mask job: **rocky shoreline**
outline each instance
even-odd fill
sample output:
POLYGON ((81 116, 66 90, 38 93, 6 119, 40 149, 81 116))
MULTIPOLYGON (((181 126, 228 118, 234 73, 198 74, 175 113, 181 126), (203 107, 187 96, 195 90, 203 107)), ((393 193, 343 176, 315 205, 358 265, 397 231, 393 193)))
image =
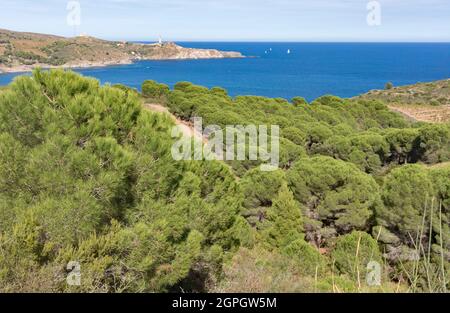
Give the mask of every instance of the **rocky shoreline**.
POLYGON ((71 38, 67 38, 41 34, 15 32, 0 29, 0 73, 28 72, 38 67, 43 68, 82 68, 101 67, 130 64, 142 60, 178 60, 203 59, 243 58, 242 53, 230 51, 221 51, 213 49, 199 49, 182 47, 172 42, 157 43, 151 44, 128 42, 108 41, 87 36, 82 36, 71 38))
POLYGON ((227 52, 215 50, 203 49, 193 49, 176 46, 182 49, 178 54, 167 56, 158 56, 146 57, 138 56, 134 58, 126 58, 117 60, 113 60, 73 62, 57 66, 43 63, 39 63, 31 65, 22 65, 24 64, 9 67, 0 64, 0 74, 30 72, 34 69, 39 67, 40 68, 52 69, 56 68, 69 69, 78 69, 104 67, 119 65, 124 65, 133 64, 134 62, 148 60, 185 60, 208 59, 240 58, 246 57, 238 52, 227 52))
POLYGON ((120 65, 132 64, 134 62, 130 60, 131 61, 122 60, 124 61, 110 62, 85 62, 77 64, 68 64, 57 66, 46 64, 23 65, 19 65, 11 67, 0 66, 0 74, 15 73, 24 73, 33 71, 33 69, 38 68, 52 69, 59 68, 65 69, 86 68, 105 67, 109 66, 120 65))

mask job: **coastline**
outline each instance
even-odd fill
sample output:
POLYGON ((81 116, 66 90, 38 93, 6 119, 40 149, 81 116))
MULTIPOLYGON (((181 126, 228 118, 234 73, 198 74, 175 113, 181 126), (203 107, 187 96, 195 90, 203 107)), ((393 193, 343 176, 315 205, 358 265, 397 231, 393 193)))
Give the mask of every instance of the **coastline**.
POLYGON ((220 52, 222 55, 219 56, 215 55, 195 57, 184 56, 180 57, 178 56, 172 57, 152 58, 135 58, 133 59, 129 58, 120 60, 108 61, 87 62, 73 63, 69 63, 62 65, 57 66, 48 64, 20 65, 10 67, 0 66, 0 75, 4 74, 27 73, 32 72, 35 68, 54 69, 79 69, 100 68, 119 65, 128 65, 133 64, 139 61, 161 61, 168 60, 166 61, 185 60, 200 60, 215 59, 238 58, 245 58, 247 57, 238 52, 220 52))
POLYGON ((71 38, 59 37, 43 34, 18 32, 0 29, 0 74, 29 72, 38 67, 49 69, 58 68, 69 69, 78 68, 78 69, 130 64, 142 60, 179 60, 202 59, 242 58, 244 57, 240 52, 203 48, 185 48, 173 42, 145 43, 136 43, 124 41, 109 41, 87 36, 80 36, 71 38))
POLYGON ((117 65, 124 65, 131 64, 134 62, 88 62, 90 63, 70 64, 58 66, 51 65, 47 64, 36 64, 31 66, 27 65, 20 65, 12 67, 5 68, 0 66, 0 75, 4 74, 25 73, 32 72, 35 68, 54 69, 78 69, 76 68, 82 69, 86 68, 105 67, 117 65))

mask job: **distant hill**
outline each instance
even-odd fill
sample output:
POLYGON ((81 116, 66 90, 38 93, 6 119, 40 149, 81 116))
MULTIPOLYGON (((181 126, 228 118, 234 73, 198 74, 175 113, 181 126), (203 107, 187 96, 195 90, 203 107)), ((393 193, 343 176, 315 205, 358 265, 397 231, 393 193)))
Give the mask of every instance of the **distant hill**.
POLYGON ((391 109, 404 115, 410 119, 417 121, 428 122, 445 122, 450 121, 450 79, 432 82, 420 83, 383 90, 373 90, 355 98, 364 99, 375 99, 380 100, 387 104, 391 109))
POLYGON ((153 44, 141 44, 128 42, 108 41, 86 36, 67 38, 58 36, 32 33, 26 33, 0 29, 0 72, 28 71, 36 67, 82 67, 103 66, 117 64, 127 64, 137 60, 185 59, 228 58, 237 58, 243 56, 238 52, 226 52, 210 49, 196 49, 184 48, 173 43, 153 44))

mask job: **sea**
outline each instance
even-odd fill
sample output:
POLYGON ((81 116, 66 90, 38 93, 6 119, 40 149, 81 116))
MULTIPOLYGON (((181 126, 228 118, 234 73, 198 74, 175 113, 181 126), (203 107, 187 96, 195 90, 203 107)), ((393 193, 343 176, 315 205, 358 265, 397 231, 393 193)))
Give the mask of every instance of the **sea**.
MULTIPOLYGON (((120 83, 139 89, 144 80, 151 79, 172 86, 181 81, 187 81, 207 87, 219 86, 225 88, 231 96, 244 95, 252 95, 290 99, 299 95, 310 101, 323 95, 331 94, 342 97, 352 97, 374 89, 383 89, 387 82, 392 82, 394 86, 398 86, 450 78, 450 43, 298 43, 260 42, 256 43, 234 42, 178 42, 181 46, 195 48, 209 48, 227 51, 238 51, 247 57, 240 59, 225 59, 158 61, 140 61, 133 64, 84 69, 74 69, 79 73, 99 79, 101 83, 120 83)), ((0 85, 7 85, 19 74, 0 74, 0 85)))

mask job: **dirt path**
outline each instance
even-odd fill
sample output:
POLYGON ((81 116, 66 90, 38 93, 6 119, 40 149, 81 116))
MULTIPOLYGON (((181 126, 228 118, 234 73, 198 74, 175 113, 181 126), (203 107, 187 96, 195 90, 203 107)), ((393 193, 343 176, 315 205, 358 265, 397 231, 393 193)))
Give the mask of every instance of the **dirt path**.
POLYGON ((433 107, 429 106, 402 105, 390 105, 389 108, 393 111, 397 112, 401 114, 411 121, 415 121, 435 123, 444 123, 450 120, 450 105, 445 105, 433 107))
MULTIPOLYGON (((204 137, 199 133, 195 131, 193 125, 176 117, 176 116, 169 112, 168 108, 158 104, 153 104, 145 103, 144 108, 153 112, 164 114, 168 114, 173 121, 174 121, 176 125, 180 126, 180 128, 184 135, 190 137, 194 137, 199 140, 203 140, 202 141, 205 146, 208 142, 208 138, 204 137)), ((225 162, 222 163, 229 168, 230 172, 237 181, 241 179, 235 174, 233 169, 230 165, 225 162)))
POLYGON ((180 119, 176 117, 176 116, 169 112, 168 108, 163 106, 159 104, 152 104, 146 103, 143 107, 153 112, 161 113, 164 114, 168 114, 175 123, 179 127, 182 132, 184 136, 190 137, 194 137, 199 140, 201 140, 205 145, 207 142, 207 138, 203 137, 202 134, 195 131, 193 126, 192 123, 187 122, 180 119))

